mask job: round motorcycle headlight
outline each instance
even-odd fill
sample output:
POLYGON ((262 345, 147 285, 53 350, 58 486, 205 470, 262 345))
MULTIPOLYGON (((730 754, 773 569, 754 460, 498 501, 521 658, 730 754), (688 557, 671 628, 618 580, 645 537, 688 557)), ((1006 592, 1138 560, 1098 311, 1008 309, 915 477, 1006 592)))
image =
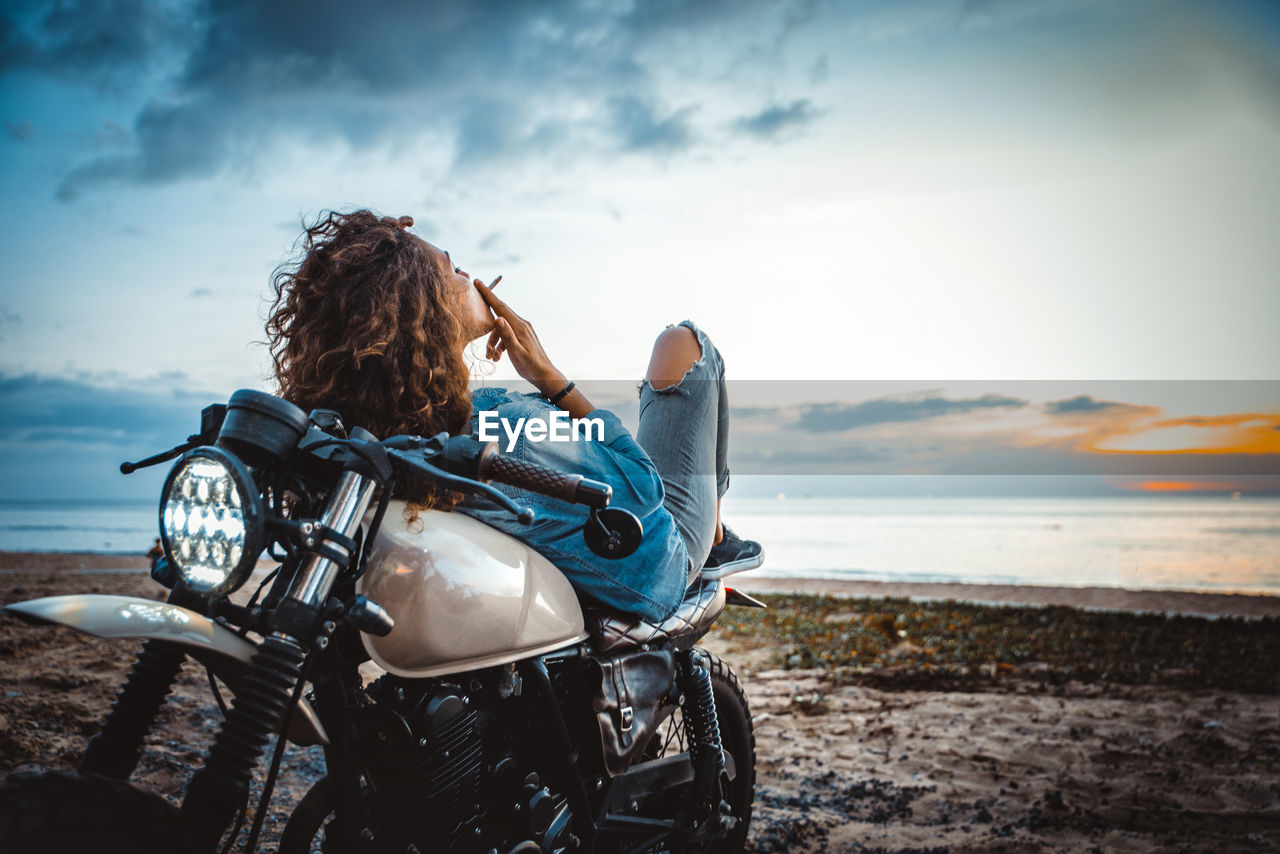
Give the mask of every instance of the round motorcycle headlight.
POLYGON ((264 514, 261 497, 247 468, 235 456, 220 448, 205 446, 189 451, 176 463, 166 479, 160 506, 160 527, 165 552, 186 586, 199 593, 228 593, 239 587, 251 573, 265 544, 264 514))

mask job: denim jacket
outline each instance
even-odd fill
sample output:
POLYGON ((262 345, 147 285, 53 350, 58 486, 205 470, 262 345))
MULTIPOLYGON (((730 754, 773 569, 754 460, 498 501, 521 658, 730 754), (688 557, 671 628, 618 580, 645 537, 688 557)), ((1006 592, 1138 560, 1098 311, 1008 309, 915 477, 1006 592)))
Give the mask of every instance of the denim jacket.
MULTIPOLYGON (((534 509, 535 521, 526 526, 484 498, 469 496, 457 509, 529 544, 562 570, 578 592, 609 606, 656 622, 668 616, 684 598, 690 558, 671 514, 664 507, 665 490, 655 465, 612 411, 597 408, 585 417, 603 422, 603 440, 596 429, 572 441, 532 440, 521 429, 509 451, 510 437, 500 425, 496 429, 501 453, 607 483, 614 489, 610 506, 629 510, 640 519, 644 532, 642 545, 628 557, 612 560, 597 557, 586 545, 581 534, 588 517, 588 509, 503 484, 492 484, 519 504, 534 509)), ((503 388, 483 387, 472 392, 473 411, 469 428, 472 435, 480 438, 480 413, 490 411, 513 428, 521 418, 550 422, 550 413, 563 412, 538 395, 510 392, 503 388)), ((495 430, 491 427, 487 438, 493 438, 495 430)))

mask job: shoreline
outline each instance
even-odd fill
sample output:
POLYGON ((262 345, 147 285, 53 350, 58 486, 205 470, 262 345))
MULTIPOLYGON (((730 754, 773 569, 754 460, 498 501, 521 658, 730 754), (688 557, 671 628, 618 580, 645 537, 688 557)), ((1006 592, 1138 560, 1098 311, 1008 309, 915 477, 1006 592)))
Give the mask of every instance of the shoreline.
POLYGON ((746 572, 728 577, 727 586, 747 592, 797 593, 849 597, 905 598, 926 601, 953 600, 987 605, 1064 606, 1092 610, 1173 614, 1210 617, 1280 617, 1280 596, 1174 590, 1139 590, 1105 587, 1058 587, 1030 585, 876 581, 772 577, 746 572))
MULTIPOLYGON (((953 600, 987 605, 1064 606, 1093 610, 1179 614, 1209 617, 1242 617, 1253 618, 1280 617, 1280 595, 1169 590, 1150 590, 1103 587, 1067 587, 1007 584, 974 584, 950 582, 904 582, 768 576, 765 570, 744 572, 727 577, 727 586, 749 593, 764 592, 818 594, 848 597, 905 598, 924 601, 953 600)), ((79 572, 86 574, 115 574, 131 570, 146 573, 149 565, 145 556, 134 554, 107 554, 83 552, 24 552, 0 551, 0 578, 30 571, 79 572)))

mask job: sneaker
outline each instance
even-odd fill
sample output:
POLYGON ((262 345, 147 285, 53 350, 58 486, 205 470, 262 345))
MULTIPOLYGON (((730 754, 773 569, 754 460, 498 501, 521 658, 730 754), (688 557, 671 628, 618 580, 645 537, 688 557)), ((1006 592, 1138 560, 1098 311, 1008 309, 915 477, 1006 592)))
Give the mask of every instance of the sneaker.
POLYGON ((700 574, 705 578, 714 579, 734 573, 758 567, 763 564, 764 554, 762 546, 757 542, 740 538, 726 525, 722 524, 724 537, 720 543, 713 546, 700 574))

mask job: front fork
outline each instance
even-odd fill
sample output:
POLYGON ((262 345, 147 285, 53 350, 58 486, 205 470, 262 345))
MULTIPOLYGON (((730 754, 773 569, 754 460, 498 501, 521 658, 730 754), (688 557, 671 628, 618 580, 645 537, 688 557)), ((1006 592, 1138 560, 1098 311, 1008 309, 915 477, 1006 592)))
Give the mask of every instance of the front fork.
MULTIPOLYGON (((318 525, 313 526, 314 538, 303 545, 322 547, 302 562, 276 615, 277 630, 259 646, 203 766, 191 778, 180 815, 185 835, 196 851, 212 850, 247 799, 251 776, 271 733, 282 718, 302 676, 306 647, 316 636, 327 597, 340 572, 354 556, 348 547, 371 501, 377 482, 356 472, 346 471, 340 477, 318 525)), ((99 734, 91 742, 81 762, 80 771, 124 780, 136 769, 145 736, 176 679, 185 655, 179 647, 157 640, 146 641, 99 734)))
MULTIPOLYGON (((123 780, 131 776, 141 756, 144 739, 173 685, 185 659, 185 652, 179 646, 154 638, 146 641, 98 734, 90 741, 79 767, 79 772, 123 780)), ((167 603, 203 611, 203 600, 178 584, 170 591, 167 603)))
MULTIPOLYGON (((181 815, 187 837, 202 850, 215 847, 229 823, 247 799, 250 778, 270 734, 281 719, 299 678, 306 651, 291 639, 272 636, 260 645, 203 767, 191 778, 181 815)), ((129 778, 139 761, 144 739, 179 672, 185 653, 178 646, 152 639, 144 645, 99 734, 92 739, 81 762, 79 772, 120 779, 129 778)))
POLYGON ((349 469, 341 475, 317 524, 304 527, 303 548, 311 551, 291 580, 289 590, 272 618, 277 630, 260 645, 202 768, 193 775, 183 802, 180 819, 184 835, 196 851, 211 851, 216 847, 224 831, 247 801, 250 778, 273 729, 278 724, 302 678, 302 668, 310 643, 316 638, 330 590, 344 567, 354 558, 352 543, 376 488, 376 480, 349 469))
POLYGON ((272 731, 281 719, 298 683, 306 653, 302 646, 290 638, 272 635, 260 645, 202 767, 192 776, 184 800, 180 819, 186 836, 198 850, 215 848, 227 826, 247 801, 250 779, 272 731))
POLYGON ((143 740, 179 673, 185 654, 180 647, 158 640, 152 639, 145 642, 99 733, 90 741, 79 767, 81 773, 94 774, 117 779, 127 779, 134 771, 141 755, 143 740))

